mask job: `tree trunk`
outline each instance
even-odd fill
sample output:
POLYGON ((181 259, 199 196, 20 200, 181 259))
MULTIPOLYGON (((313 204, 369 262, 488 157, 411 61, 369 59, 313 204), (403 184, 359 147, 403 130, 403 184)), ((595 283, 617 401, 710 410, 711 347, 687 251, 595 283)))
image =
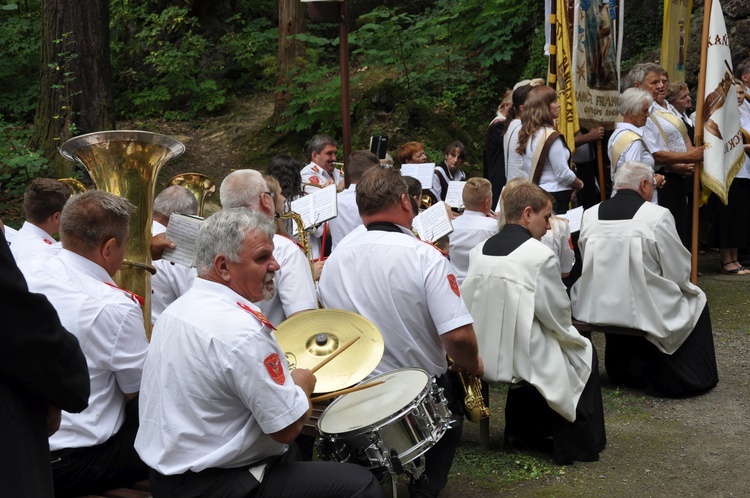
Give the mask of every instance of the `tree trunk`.
MULTIPOLYGON (((290 35, 302 33, 305 29, 306 5, 298 0, 279 0, 279 36, 277 66, 277 75, 276 87, 282 87, 289 84, 289 73, 298 61, 304 59, 305 45, 301 41, 288 39, 290 35)), ((273 122, 278 126, 289 119, 281 116, 289 102, 288 92, 280 90, 276 92, 273 122)))
POLYGON ((62 158, 56 151, 67 138, 91 132, 115 129, 115 115, 110 60, 109 0, 42 0, 42 52, 40 93, 35 120, 35 131, 31 141, 32 148, 42 149, 50 162, 50 174, 57 177, 70 176, 75 170, 75 164, 62 158))

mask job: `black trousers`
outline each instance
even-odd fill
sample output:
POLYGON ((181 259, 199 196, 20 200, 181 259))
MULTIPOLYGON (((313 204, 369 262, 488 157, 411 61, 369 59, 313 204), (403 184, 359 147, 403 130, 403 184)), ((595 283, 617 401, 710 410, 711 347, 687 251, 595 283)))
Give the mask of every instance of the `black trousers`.
POLYGON ((77 496, 97 493, 113 488, 126 486, 148 477, 148 468, 141 460, 134 448, 134 441, 138 427, 138 398, 126 403, 125 420, 119 431, 104 443, 91 447, 58 450, 51 453, 51 458, 55 490, 55 495, 59 497, 77 496))
POLYGON ((189 472, 173 476, 165 476, 152 469, 150 477, 150 487, 154 498, 259 498, 263 497, 308 498, 349 497, 374 498, 382 496, 382 490, 373 473, 361 466, 353 464, 330 462, 303 462, 297 446, 292 444, 285 455, 271 461, 262 482, 258 482, 249 471, 248 467, 229 469, 209 469, 199 472, 189 472))

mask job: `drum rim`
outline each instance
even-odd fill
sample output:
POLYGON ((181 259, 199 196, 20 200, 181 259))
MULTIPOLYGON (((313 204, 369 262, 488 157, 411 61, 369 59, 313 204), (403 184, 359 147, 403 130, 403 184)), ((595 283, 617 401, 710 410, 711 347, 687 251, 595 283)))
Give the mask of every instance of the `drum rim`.
POLYGON ((389 415, 370 424, 365 425, 342 432, 326 432, 321 429, 320 424, 328 412, 335 407, 337 403, 349 395, 344 395, 336 399, 323 411, 319 417, 316 425, 317 429, 321 436, 332 438, 342 438, 356 436, 390 425, 394 421, 399 419, 402 415, 411 411, 422 402, 429 393, 431 385, 434 380, 424 369, 413 367, 404 367, 379 374, 373 377, 363 380, 360 384, 376 381, 380 378, 397 372, 408 371, 417 371, 425 374, 427 382, 415 398, 396 412, 389 415))

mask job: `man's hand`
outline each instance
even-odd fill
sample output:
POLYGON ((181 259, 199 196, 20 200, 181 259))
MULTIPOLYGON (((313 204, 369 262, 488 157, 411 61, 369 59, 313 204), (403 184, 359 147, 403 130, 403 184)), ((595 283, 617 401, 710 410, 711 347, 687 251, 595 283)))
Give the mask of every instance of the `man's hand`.
POLYGON ((680 175, 683 177, 687 177, 692 175, 694 171, 694 165, 687 163, 677 163, 679 164, 674 164, 669 167, 669 170, 673 173, 680 175))
POLYGON ((292 379, 297 386, 301 387, 308 397, 309 398, 314 390, 316 383, 317 379, 311 371, 310 369, 296 369, 291 372, 292 379))
POLYGON ((176 246, 175 243, 166 238, 165 233, 161 233, 152 237, 150 241, 150 249, 152 260, 157 260, 162 258, 163 251, 168 248, 173 250, 176 246))
POLYGON ((47 408, 46 420, 48 437, 49 437, 56 433, 60 426, 61 420, 61 409, 49 404, 47 408))

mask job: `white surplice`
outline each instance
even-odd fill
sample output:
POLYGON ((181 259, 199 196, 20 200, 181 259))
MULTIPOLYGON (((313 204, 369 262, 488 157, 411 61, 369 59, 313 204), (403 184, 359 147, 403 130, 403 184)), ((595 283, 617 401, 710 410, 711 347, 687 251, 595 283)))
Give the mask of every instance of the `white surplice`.
POLYGON ((572 327, 570 301, 560 277, 561 271, 557 258, 551 249, 535 239, 529 239, 507 256, 489 256, 482 254, 483 243, 471 251, 469 270, 460 291, 474 319, 474 327, 485 368, 484 380, 491 382, 517 383, 523 380, 534 386, 542 395, 552 409, 571 422, 576 419, 576 407, 591 372, 593 346, 572 327))

